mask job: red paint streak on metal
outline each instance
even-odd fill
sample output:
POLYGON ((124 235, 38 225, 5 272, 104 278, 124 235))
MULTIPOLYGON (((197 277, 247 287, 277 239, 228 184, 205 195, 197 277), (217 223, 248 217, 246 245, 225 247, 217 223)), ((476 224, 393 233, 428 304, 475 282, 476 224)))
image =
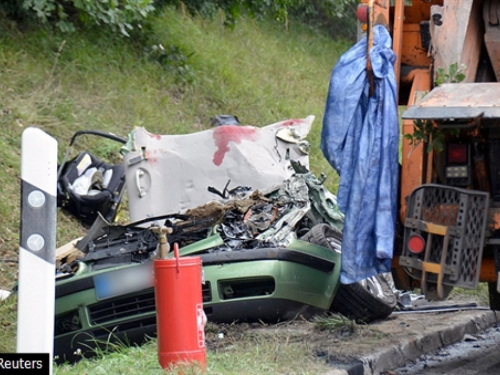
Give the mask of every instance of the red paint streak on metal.
POLYGON ((214 154, 213 159, 213 163, 217 166, 221 165, 226 153, 230 150, 229 146, 229 142, 233 142, 239 144, 242 140, 257 141, 257 129, 249 127, 236 126, 230 125, 224 125, 216 128, 213 133, 213 137, 217 150, 214 154))
POLYGON ((162 136, 158 134, 146 133, 149 137, 157 140, 161 140, 162 136))
POLYGON ((303 123, 305 122, 301 119, 292 119, 290 120, 284 121, 280 124, 283 126, 290 126, 303 123))
POLYGON ((157 163, 157 161, 158 161, 156 157, 153 157, 153 154, 155 154, 158 152, 155 150, 153 151, 149 150, 151 151, 146 151, 145 157, 149 164, 153 165, 157 163))

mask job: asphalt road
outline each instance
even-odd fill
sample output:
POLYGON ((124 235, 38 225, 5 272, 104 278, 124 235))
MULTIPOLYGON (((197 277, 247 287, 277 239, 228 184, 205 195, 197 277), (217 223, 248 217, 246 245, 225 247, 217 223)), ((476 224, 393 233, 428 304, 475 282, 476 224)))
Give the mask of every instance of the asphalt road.
POLYGON ((433 354, 424 355, 417 361, 385 373, 387 375, 473 375, 496 375, 500 374, 500 325, 496 325, 481 333, 473 336, 467 334, 462 342, 444 348, 433 354))

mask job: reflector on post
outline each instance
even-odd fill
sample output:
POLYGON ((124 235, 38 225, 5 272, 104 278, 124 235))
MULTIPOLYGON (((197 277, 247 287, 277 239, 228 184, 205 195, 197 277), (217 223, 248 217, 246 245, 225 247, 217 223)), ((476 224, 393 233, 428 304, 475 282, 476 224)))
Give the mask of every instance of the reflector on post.
POLYGON ((425 248, 425 240, 419 235, 414 234, 409 238, 408 243, 408 248, 412 253, 416 254, 420 254, 425 248))
POLYGON ((21 149, 22 153, 21 166, 21 210, 19 266, 18 305, 17 345, 17 353, 49 353, 51 360, 53 356, 55 288, 56 209, 57 179, 57 141, 40 129, 30 127, 23 132, 21 149))

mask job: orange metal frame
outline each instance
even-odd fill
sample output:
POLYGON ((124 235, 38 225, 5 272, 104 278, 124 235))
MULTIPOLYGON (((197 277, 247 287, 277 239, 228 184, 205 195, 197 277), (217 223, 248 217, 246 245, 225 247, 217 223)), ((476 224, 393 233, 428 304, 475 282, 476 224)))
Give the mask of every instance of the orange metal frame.
MULTIPOLYGON (((409 106, 416 104, 425 94, 431 90, 433 85, 432 68, 432 60, 428 51, 422 47, 420 28, 420 22, 431 20, 431 5, 443 6, 443 0, 412 1, 412 5, 405 5, 403 0, 395 0, 392 7, 389 0, 361 0, 360 2, 373 7, 373 13, 370 18, 374 24, 382 24, 391 32, 393 43, 393 49, 397 58, 395 65, 395 71, 398 88, 403 84, 409 88, 408 102, 403 104, 409 106), (401 65, 404 65, 406 74, 402 74, 401 65)), ((432 170, 432 153, 425 152, 423 144, 413 145, 403 136, 407 134, 413 134, 414 130, 413 120, 404 120, 402 124, 402 166, 400 178, 400 219, 404 222, 406 215, 406 200, 414 189, 424 183, 431 182, 432 170)), ((483 259, 480 277, 481 282, 495 282, 497 277, 492 259, 483 259)), ((396 271, 400 268, 397 255, 393 261, 396 271)), ((494 223, 500 223, 500 209, 497 215, 499 219, 494 223)), ((439 273, 440 269, 428 271, 439 273)))
MULTIPOLYGON (((392 35, 393 43, 393 49, 396 55, 395 72, 398 87, 403 83, 411 86, 407 105, 413 105, 427 92, 432 89, 431 64, 431 59, 426 50, 422 47, 419 22, 430 19, 430 5, 442 5, 444 0, 414 1, 411 6, 405 5, 403 0, 395 0, 394 6, 390 6, 390 0, 374 0, 373 5, 373 16, 374 24, 381 24, 388 28, 392 35), (409 73, 401 75, 401 64, 409 68, 409 73)), ((402 165, 400 185, 401 197, 401 219, 404 220, 406 209, 406 199, 415 188, 423 183, 428 182, 426 176, 430 176, 432 171, 427 169, 427 160, 430 155, 426 155, 421 144, 417 146, 411 145, 404 135, 414 133, 413 120, 404 120, 402 127, 402 165)), ((367 5, 371 5, 369 0, 360 0, 367 5)))

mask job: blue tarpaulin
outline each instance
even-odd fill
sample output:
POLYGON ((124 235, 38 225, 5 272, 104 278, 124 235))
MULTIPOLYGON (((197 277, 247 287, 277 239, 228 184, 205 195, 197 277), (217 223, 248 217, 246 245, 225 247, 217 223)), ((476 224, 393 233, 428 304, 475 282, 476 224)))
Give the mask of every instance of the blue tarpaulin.
POLYGON ((340 176, 340 184, 338 190, 338 205, 345 215, 341 261, 341 283, 348 284, 373 276, 378 273, 390 271, 394 240, 397 211, 399 130, 397 107, 397 89, 393 65, 395 60, 395 55, 391 48, 391 38, 384 26, 376 25, 373 30, 373 45, 369 54, 373 72, 374 90, 371 97, 366 65, 367 37, 363 38, 341 57, 332 71, 321 135, 321 148, 324 155, 340 176))

